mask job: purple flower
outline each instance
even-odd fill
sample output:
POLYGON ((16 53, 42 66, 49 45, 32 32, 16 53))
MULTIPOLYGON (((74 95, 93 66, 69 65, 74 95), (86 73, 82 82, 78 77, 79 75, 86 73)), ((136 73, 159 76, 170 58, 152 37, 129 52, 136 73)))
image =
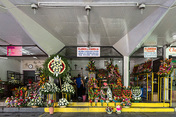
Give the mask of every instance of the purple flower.
POLYGON ((127 97, 125 100, 126 101, 128 101, 127 97))

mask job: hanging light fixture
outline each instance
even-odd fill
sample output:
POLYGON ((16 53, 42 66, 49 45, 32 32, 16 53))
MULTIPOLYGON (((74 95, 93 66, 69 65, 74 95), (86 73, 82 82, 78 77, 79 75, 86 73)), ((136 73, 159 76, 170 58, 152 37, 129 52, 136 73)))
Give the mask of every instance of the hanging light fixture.
POLYGON ((91 47, 90 40, 90 12, 91 8, 88 4, 85 8, 85 9, 87 12, 87 16, 88 24, 87 29, 88 27, 88 45, 87 45, 89 49, 91 47))

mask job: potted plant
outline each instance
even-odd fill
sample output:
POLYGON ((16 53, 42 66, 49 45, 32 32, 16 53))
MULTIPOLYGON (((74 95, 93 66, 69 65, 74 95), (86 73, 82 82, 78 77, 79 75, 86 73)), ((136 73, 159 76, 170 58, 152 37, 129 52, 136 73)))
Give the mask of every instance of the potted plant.
POLYGON ((112 114, 113 110, 113 107, 106 106, 108 107, 106 107, 106 111, 108 114, 112 114))
POLYGON ((59 106, 62 108, 66 107, 69 103, 65 98, 63 98, 59 100, 58 105, 59 106))
POLYGON ((125 108, 129 108, 131 106, 131 102, 129 98, 126 98, 122 100, 121 105, 122 106, 125 108))
POLYGON ((119 105, 117 105, 116 108, 116 112, 117 114, 121 114, 121 109, 123 108, 119 105))
POLYGON ((47 106, 49 107, 49 113, 52 114, 54 113, 54 100, 50 100, 47 102, 47 106))

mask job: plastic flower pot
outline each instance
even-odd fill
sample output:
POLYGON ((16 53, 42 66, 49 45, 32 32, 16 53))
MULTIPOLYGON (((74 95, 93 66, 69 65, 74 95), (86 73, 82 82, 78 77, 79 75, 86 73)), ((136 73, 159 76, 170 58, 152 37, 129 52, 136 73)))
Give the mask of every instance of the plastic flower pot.
POLYGON ((52 114, 54 113, 54 107, 49 107, 49 113, 52 114))
POLYGON ((86 95, 82 95, 83 99, 83 102, 87 101, 86 100, 86 95))
POLYGON ((121 114, 121 109, 120 111, 116 111, 116 114, 121 114))
POLYGON ((107 114, 112 114, 112 112, 107 112, 107 114))
POLYGON ((30 106, 33 108, 38 108, 38 106, 30 106))

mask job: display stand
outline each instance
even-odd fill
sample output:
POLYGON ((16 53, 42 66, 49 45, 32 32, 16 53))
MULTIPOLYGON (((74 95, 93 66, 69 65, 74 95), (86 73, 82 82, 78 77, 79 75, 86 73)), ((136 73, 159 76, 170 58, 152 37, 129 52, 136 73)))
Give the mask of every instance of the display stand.
POLYGON ((154 85, 153 81, 154 77, 154 73, 152 72, 150 73, 145 73, 137 75, 137 86, 139 86, 139 82, 144 81, 145 81, 144 79, 143 81, 143 79, 139 81, 139 79, 138 81, 139 76, 146 76, 146 85, 146 89, 144 86, 143 91, 144 92, 146 91, 146 96, 145 95, 145 93, 143 94, 144 98, 145 96, 147 101, 148 99, 149 101, 149 93, 148 93, 150 90, 149 91, 149 86, 151 86, 151 96, 151 101, 153 101, 153 94, 154 86, 152 85, 154 85), (150 81, 149 79, 150 75, 151 76, 151 80, 150 81), (149 84, 149 80, 150 82, 149 84))
POLYGON ((172 105, 172 77, 160 77, 160 102, 163 102, 164 105, 166 101, 166 97, 168 95, 165 93, 169 92, 170 90, 170 96, 169 93, 168 94, 170 97, 170 99, 168 100, 170 103, 170 108, 172 105), (169 81, 170 79, 170 83, 169 81))

